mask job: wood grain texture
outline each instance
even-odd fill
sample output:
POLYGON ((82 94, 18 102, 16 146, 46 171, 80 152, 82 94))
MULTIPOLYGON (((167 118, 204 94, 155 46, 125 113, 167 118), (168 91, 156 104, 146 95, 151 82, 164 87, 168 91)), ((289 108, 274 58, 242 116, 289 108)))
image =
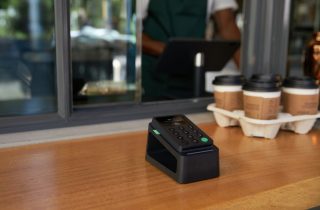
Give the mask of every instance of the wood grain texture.
MULTIPOLYGON (((146 138, 147 132, 139 132, 83 139, 74 141, 52 143, 4 149, 0 150, 0 210, 15 209, 30 209, 34 210, 41 209, 210 209, 228 202, 276 188, 308 179, 320 176, 320 130, 313 130, 307 135, 299 135, 288 132, 281 131, 276 140, 270 140, 244 137, 240 128, 220 128, 212 123, 199 125, 203 130, 215 140, 215 144, 220 148, 220 165, 221 174, 219 178, 183 185, 177 183, 145 161, 146 138)), ((320 198, 316 202, 320 203, 320 198)), ((313 206, 304 206, 308 208, 313 206)))
POLYGON ((286 185, 285 186, 255 194, 244 197, 227 202, 225 202, 220 205, 216 205, 215 208, 218 209, 230 210, 235 209, 291 209, 289 210, 298 209, 296 210, 306 209, 306 206, 320 207, 320 194, 319 196, 320 188, 320 177, 315 177, 317 178, 313 178, 297 182, 297 183, 286 185))

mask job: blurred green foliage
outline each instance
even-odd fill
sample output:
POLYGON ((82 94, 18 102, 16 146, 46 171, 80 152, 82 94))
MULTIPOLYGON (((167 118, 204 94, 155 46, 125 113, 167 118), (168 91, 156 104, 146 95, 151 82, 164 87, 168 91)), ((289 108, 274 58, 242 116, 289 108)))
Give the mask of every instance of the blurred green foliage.
POLYGON ((123 14, 126 4, 125 6, 126 0, 71 0, 71 12, 79 12, 81 9, 85 11, 90 25, 97 28, 104 28, 111 24, 111 28, 123 33, 125 31, 125 27, 127 19, 123 14), (111 17, 112 21, 110 21, 109 17, 103 17, 103 9, 108 13, 108 9, 110 9, 111 13, 111 17), (109 6, 112 8, 108 8, 109 6))
MULTIPOLYGON (((0 8, 3 12, 4 16, 4 24, 0 26, 0 37, 5 37, 21 39, 27 39, 30 37, 29 24, 29 11, 30 5, 28 0, 0 0, 0 8), (14 11, 14 14, 9 14, 9 11, 14 11)), ((39 8, 40 20, 39 25, 42 30, 42 34, 41 39, 51 39, 54 28, 54 4, 53 0, 39 0, 39 8)))
MULTIPOLYGON (((86 22, 84 23, 97 28, 104 28, 109 27, 122 33, 127 33, 126 29, 128 18, 127 20, 125 9, 126 9, 125 0, 69 0, 71 13, 72 12, 78 16, 77 26, 72 29, 80 29, 83 23, 79 20, 81 15, 87 20, 81 20, 86 22)), ((0 37, 22 39, 30 39, 30 23, 29 19, 30 5, 30 0, 0 0, 0 9, 1 13, 0 20, 0 37)), ((39 0, 39 8, 40 20, 39 25, 42 31, 41 39, 49 39, 53 37, 54 23, 54 0, 39 0)), ((135 0, 133 0, 133 5, 135 5, 135 0)))

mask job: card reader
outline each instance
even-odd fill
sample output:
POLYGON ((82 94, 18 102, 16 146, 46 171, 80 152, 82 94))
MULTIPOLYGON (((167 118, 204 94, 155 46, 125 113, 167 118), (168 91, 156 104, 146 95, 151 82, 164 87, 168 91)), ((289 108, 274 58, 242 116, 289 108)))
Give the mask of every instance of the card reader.
POLYGON ((188 183, 213 178, 219 176, 219 149, 213 144, 213 140, 186 117, 183 115, 176 115, 172 116, 154 117, 149 125, 148 132, 148 138, 146 156, 146 160, 159 169, 171 177, 179 183, 188 183))

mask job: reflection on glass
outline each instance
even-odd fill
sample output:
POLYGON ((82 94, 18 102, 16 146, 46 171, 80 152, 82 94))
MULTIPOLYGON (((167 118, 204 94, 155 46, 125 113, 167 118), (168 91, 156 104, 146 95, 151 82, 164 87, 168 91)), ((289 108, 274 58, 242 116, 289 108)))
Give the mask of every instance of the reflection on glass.
POLYGON ((56 85, 55 74, 55 43, 53 38, 54 30, 54 4, 52 0, 1 0, 0 3, 0 116, 8 116, 38 114, 43 113, 56 112, 56 85))
POLYGON ((308 43, 312 38, 314 32, 320 31, 320 0, 292 0, 292 5, 290 31, 289 45, 288 56, 288 62, 289 66, 288 73, 292 76, 303 76, 303 67, 304 53, 307 47, 308 43))
POLYGON ((71 30, 70 34, 71 38, 71 49, 73 77, 73 95, 74 105, 83 105, 116 102, 125 102, 134 101, 136 88, 135 81, 135 53, 136 49, 135 44, 135 25, 133 9, 135 5, 133 5, 132 0, 70 0, 71 9, 70 20, 71 30))

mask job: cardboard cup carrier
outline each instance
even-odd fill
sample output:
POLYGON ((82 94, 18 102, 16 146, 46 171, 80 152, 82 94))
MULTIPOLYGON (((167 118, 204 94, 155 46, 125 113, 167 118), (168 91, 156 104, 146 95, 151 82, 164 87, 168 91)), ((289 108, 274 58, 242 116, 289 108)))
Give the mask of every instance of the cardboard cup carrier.
POLYGON ((246 117, 243 110, 228 111, 223 109, 217 108, 214 103, 207 106, 207 110, 212 111, 217 123, 221 127, 228 127, 238 125, 242 128, 243 131, 246 136, 257 137, 261 137, 269 139, 274 139, 278 133, 280 129, 284 130, 288 130, 298 134, 305 134, 309 132, 312 128, 315 123, 317 118, 320 118, 320 112, 314 115, 300 115, 294 116, 287 113, 280 112, 277 119, 271 120, 259 120, 251 118, 246 117))
MULTIPOLYGON (((275 138, 280 129, 293 131, 298 134, 306 134, 311 130, 316 121, 316 119, 320 117, 320 112, 317 110, 315 114, 293 115, 289 113, 279 112, 280 91, 278 85, 274 86, 274 84, 264 84, 267 82, 259 82, 263 84, 258 85, 256 79, 248 82, 243 86, 244 110, 239 109, 230 111, 219 107, 215 104, 211 104, 207 106, 207 110, 212 111, 217 123, 221 127, 240 126, 246 136, 261 137, 271 139, 275 138)), ((319 98, 319 91, 318 96, 319 98)))

